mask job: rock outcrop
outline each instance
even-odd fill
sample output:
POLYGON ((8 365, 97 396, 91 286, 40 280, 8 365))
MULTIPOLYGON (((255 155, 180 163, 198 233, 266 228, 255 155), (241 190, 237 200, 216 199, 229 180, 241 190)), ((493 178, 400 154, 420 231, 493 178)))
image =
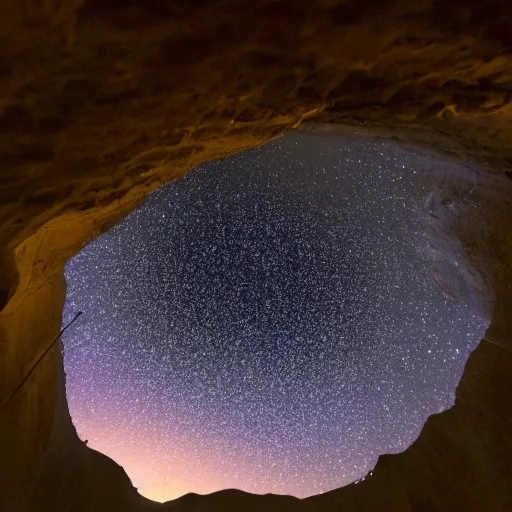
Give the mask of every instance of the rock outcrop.
POLYGON ((512 372, 512 207, 510 191, 512 172, 512 70, 511 3, 501 0, 369 0, 266 1, 252 0, 27 0, 3 2, 0 8, 0 179, 0 257, 0 511, 282 510, 405 511, 512 511, 512 444, 510 440, 512 372), (203 497, 189 496, 163 505, 140 497, 121 468, 110 459, 86 447, 76 436, 67 408, 61 355, 58 343, 34 366, 59 332, 65 289, 63 266, 81 247, 139 204, 150 191, 201 163, 259 144, 312 119, 426 146, 460 160, 475 162, 493 176, 481 193, 482 217, 471 232, 458 232, 471 262, 489 281, 495 293, 492 323, 483 341, 469 360, 452 409, 429 419, 417 441, 402 454, 381 457, 372 476, 360 483, 306 500, 226 491, 203 497))

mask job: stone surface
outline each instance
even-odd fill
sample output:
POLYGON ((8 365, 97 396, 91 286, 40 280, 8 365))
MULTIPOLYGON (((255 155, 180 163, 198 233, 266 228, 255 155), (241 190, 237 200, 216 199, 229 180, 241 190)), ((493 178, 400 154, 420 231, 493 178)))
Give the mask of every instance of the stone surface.
POLYGON ((512 209, 510 188, 512 173, 512 67, 511 4, 503 0, 369 0, 268 1, 260 0, 9 0, 0 4, 0 304, 0 511, 283 510, 512 511, 512 446, 509 435, 512 413, 508 391, 512 389, 512 266, 512 209), (61 354, 57 343, 33 372, 33 366, 58 334, 65 291, 62 265, 86 243, 139 204, 147 193, 200 163, 267 141, 311 118, 428 147, 463 161, 475 161, 490 174, 488 184, 481 190, 481 210, 472 232, 456 231, 467 249, 467 258, 487 277, 495 292, 493 319, 485 338, 469 360, 452 409, 429 419, 417 441, 405 453, 381 458, 372 476, 363 482, 307 500, 224 491, 207 497, 188 496, 161 506, 139 496, 120 466, 78 441, 67 410, 61 354))

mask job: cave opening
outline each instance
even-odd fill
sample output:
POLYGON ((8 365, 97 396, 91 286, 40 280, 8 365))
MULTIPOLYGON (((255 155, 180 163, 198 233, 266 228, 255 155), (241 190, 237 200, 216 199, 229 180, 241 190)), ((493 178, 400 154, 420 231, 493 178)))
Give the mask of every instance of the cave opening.
POLYGON ((162 502, 192 492, 203 494, 233 487, 256 493, 275 493, 306 497, 340 487, 368 475, 380 454, 401 452, 414 441, 428 416, 450 407, 467 358, 489 325, 484 286, 477 272, 466 261, 463 248, 451 231, 454 226, 472 223, 473 192, 478 186, 478 170, 425 151, 370 137, 341 136, 326 130, 294 132, 258 148, 200 166, 181 179, 159 189, 141 207, 81 251, 66 265, 67 296, 62 323, 66 324, 81 309, 84 316, 63 337, 67 395, 72 419, 81 438, 122 465, 141 494, 162 502))

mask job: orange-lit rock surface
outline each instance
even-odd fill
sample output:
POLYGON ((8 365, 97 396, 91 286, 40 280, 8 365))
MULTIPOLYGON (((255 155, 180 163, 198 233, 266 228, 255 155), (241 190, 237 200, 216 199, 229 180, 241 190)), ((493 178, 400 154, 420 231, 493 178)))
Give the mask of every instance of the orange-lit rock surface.
POLYGON ((0 511, 286 510, 395 511, 512 511, 512 402, 509 395, 512 388, 512 206, 509 192, 512 174, 512 30, 512 3, 496 0, 340 1, 134 0, 10 0, 0 4, 0 257, 0 511), (260 144, 308 120, 331 123, 424 146, 461 160, 475 162, 493 177, 479 192, 481 208, 473 230, 455 230, 467 248, 467 258, 490 280, 495 296, 491 328, 470 359, 457 392, 456 406, 429 419, 417 441, 403 454, 382 457, 371 477, 360 483, 306 500, 227 491, 204 497, 190 496, 163 505, 139 497, 121 467, 79 441, 68 414, 60 348, 57 343, 31 374, 31 369, 58 333, 65 293, 63 265, 86 243, 136 206, 152 190, 202 162, 260 144))

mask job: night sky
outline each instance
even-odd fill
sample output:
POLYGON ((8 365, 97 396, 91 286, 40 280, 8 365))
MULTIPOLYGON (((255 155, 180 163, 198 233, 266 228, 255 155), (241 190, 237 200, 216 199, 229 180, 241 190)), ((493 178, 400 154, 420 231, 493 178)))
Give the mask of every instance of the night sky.
POLYGON ((370 472, 380 454, 400 452, 415 440, 427 416, 450 406, 467 357, 489 325, 456 242, 447 235, 447 227, 469 215, 474 175, 462 166, 386 142, 297 132, 262 147, 199 167, 184 178, 160 189, 140 208, 73 258, 66 267, 68 290, 64 323, 80 309, 85 314, 63 337, 69 407, 80 437, 121 464, 141 493, 162 502, 189 492, 205 493, 232 487, 258 493, 275 492, 305 497, 348 484, 370 472))

